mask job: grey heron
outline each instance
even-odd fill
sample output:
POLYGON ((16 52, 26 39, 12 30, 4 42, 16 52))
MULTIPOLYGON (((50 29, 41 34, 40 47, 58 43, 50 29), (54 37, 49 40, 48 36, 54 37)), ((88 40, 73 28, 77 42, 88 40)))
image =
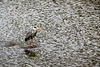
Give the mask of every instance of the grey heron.
MULTIPOLYGON (((36 35, 38 29, 42 29, 37 27, 32 27, 28 32, 26 35, 25 40, 26 43, 29 39, 30 45, 31 48, 31 43, 33 43, 33 39, 36 35)), ((33 46, 34 48, 34 45, 33 46)))

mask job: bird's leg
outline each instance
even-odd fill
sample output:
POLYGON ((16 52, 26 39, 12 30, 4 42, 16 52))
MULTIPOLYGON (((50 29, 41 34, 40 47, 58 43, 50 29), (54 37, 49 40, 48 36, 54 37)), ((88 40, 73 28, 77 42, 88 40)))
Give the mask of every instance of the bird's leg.
POLYGON ((31 47, 31 40, 29 40, 30 44, 30 49, 31 47))
POLYGON ((32 38, 33 48, 35 48, 33 41, 33 40, 32 38))
POLYGON ((34 46, 33 40, 32 38, 31 42, 32 40, 32 42, 34 46))

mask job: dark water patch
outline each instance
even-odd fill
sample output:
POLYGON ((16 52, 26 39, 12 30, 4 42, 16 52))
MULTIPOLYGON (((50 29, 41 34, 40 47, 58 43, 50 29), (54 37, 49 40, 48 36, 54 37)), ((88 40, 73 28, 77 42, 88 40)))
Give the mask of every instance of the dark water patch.
POLYGON ((0 41, 1 45, 7 47, 15 46, 16 44, 16 42, 10 41, 0 41))
POLYGON ((5 47, 11 47, 16 45, 17 44, 13 42, 9 42, 7 46, 6 44, 5 47))

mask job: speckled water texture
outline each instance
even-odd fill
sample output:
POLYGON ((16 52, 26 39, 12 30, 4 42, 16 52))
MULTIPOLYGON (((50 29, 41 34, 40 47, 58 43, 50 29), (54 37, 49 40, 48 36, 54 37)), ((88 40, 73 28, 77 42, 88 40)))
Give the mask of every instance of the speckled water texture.
POLYGON ((0 4, 0 67, 100 67, 100 0, 0 0, 1 1, 0 4), (35 38, 34 39, 34 45, 38 47, 36 48, 29 48, 29 43, 25 43, 24 39, 27 32, 32 25, 35 26, 41 27, 42 29, 43 30, 38 30, 38 32, 35 38))

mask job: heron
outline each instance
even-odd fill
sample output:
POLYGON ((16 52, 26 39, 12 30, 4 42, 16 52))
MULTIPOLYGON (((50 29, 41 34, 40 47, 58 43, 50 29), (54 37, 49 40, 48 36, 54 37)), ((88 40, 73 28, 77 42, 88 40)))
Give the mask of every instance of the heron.
MULTIPOLYGON (((26 35, 25 40, 25 42, 29 41, 30 45, 31 48, 31 43, 33 43, 33 38, 36 36, 37 32, 38 29, 42 29, 43 28, 33 27, 31 28, 30 29, 26 35)), ((34 43, 33 46, 34 48, 34 43)))

